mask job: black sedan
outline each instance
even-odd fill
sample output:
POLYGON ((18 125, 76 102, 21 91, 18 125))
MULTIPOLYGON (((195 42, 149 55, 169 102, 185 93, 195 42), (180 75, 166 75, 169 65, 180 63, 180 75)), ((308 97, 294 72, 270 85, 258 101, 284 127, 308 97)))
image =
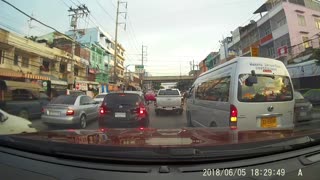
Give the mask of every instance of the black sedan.
POLYGON ((109 127, 122 128, 149 127, 149 116, 148 109, 142 96, 137 93, 111 93, 106 95, 99 110, 100 114, 99 119, 99 128, 107 128, 109 127))

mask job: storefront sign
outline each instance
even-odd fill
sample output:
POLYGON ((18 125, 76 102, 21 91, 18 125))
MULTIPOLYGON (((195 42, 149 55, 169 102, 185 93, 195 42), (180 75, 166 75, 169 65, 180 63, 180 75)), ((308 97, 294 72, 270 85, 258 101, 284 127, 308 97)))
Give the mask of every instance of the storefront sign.
POLYGON ((76 88, 77 90, 86 91, 88 90, 88 85, 85 83, 76 83, 76 88))

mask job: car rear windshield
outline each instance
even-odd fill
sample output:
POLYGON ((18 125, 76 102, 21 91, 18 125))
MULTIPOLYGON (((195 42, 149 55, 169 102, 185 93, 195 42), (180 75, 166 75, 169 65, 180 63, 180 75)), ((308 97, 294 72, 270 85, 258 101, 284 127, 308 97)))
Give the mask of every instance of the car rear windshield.
POLYGON ((77 98, 77 96, 69 96, 63 95, 65 96, 59 96, 51 101, 51 104, 61 104, 74 105, 77 98))
POLYGON ((159 91, 159 95, 180 95, 178 90, 174 90, 168 89, 166 90, 161 90, 159 91))
POLYGON ((284 76, 270 75, 257 75, 257 83, 256 83, 251 86, 247 86, 245 82, 246 82, 246 79, 251 75, 249 74, 242 74, 239 76, 239 80, 238 82, 239 86, 238 91, 238 100, 242 102, 270 102, 285 101, 289 101, 293 99, 293 92, 291 84, 289 77, 284 76))
POLYGON ((103 98, 107 95, 105 94, 103 95, 98 95, 94 98, 103 98))
POLYGON ((304 99, 304 98, 301 94, 300 92, 294 91, 294 98, 297 99, 304 99))
POLYGON ((111 106, 128 105, 137 105, 135 104, 139 103, 139 95, 135 94, 126 93, 122 94, 118 94, 119 93, 115 94, 108 94, 105 99, 107 106, 111 106))

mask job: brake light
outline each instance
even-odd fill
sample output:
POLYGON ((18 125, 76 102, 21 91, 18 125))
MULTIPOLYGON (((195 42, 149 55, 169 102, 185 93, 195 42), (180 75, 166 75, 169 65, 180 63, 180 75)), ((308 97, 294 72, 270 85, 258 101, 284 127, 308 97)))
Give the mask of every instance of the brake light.
POLYGON ((43 114, 45 111, 45 109, 43 107, 41 111, 43 114))
POLYGON ((100 106, 99 111, 100 115, 103 115, 107 113, 107 107, 105 105, 101 105, 103 106, 100 106))
POLYGON ((75 114, 73 113, 75 113, 73 109, 68 109, 66 113, 67 116, 71 116, 75 114))
POLYGON ((237 122, 238 118, 237 120, 238 115, 238 111, 236 107, 237 106, 231 105, 230 106, 230 120, 229 125, 231 130, 236 130, 237 128, 237 122))
POLYGON ((145 114, 146 109, 144 107, 140 107, 139 110, 139 115, 141 115, 145 114))

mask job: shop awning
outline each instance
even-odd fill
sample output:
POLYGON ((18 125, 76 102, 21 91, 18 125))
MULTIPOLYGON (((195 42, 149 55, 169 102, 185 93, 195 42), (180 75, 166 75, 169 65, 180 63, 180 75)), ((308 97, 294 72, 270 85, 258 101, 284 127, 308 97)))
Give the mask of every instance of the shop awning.
POLYGON ((23 78, 24 78, 24 76, 22 72, 17 72, 9 69, 1 68, 0 69, 0 76, 8 77, 23 78))
POLYGON ((29 89, 36 90, 38 91, 43 89, 37 84, 23 82, 13 81, 9 81, 5 80, 2 82, 5 82, 7 88, 12 89, 10 90, 19 89, 29 89))
POLYGON ((43 80, 50 80, 50 78, 44 76, 31 74, 26 74, 23 76, 27 79, 43 80))

